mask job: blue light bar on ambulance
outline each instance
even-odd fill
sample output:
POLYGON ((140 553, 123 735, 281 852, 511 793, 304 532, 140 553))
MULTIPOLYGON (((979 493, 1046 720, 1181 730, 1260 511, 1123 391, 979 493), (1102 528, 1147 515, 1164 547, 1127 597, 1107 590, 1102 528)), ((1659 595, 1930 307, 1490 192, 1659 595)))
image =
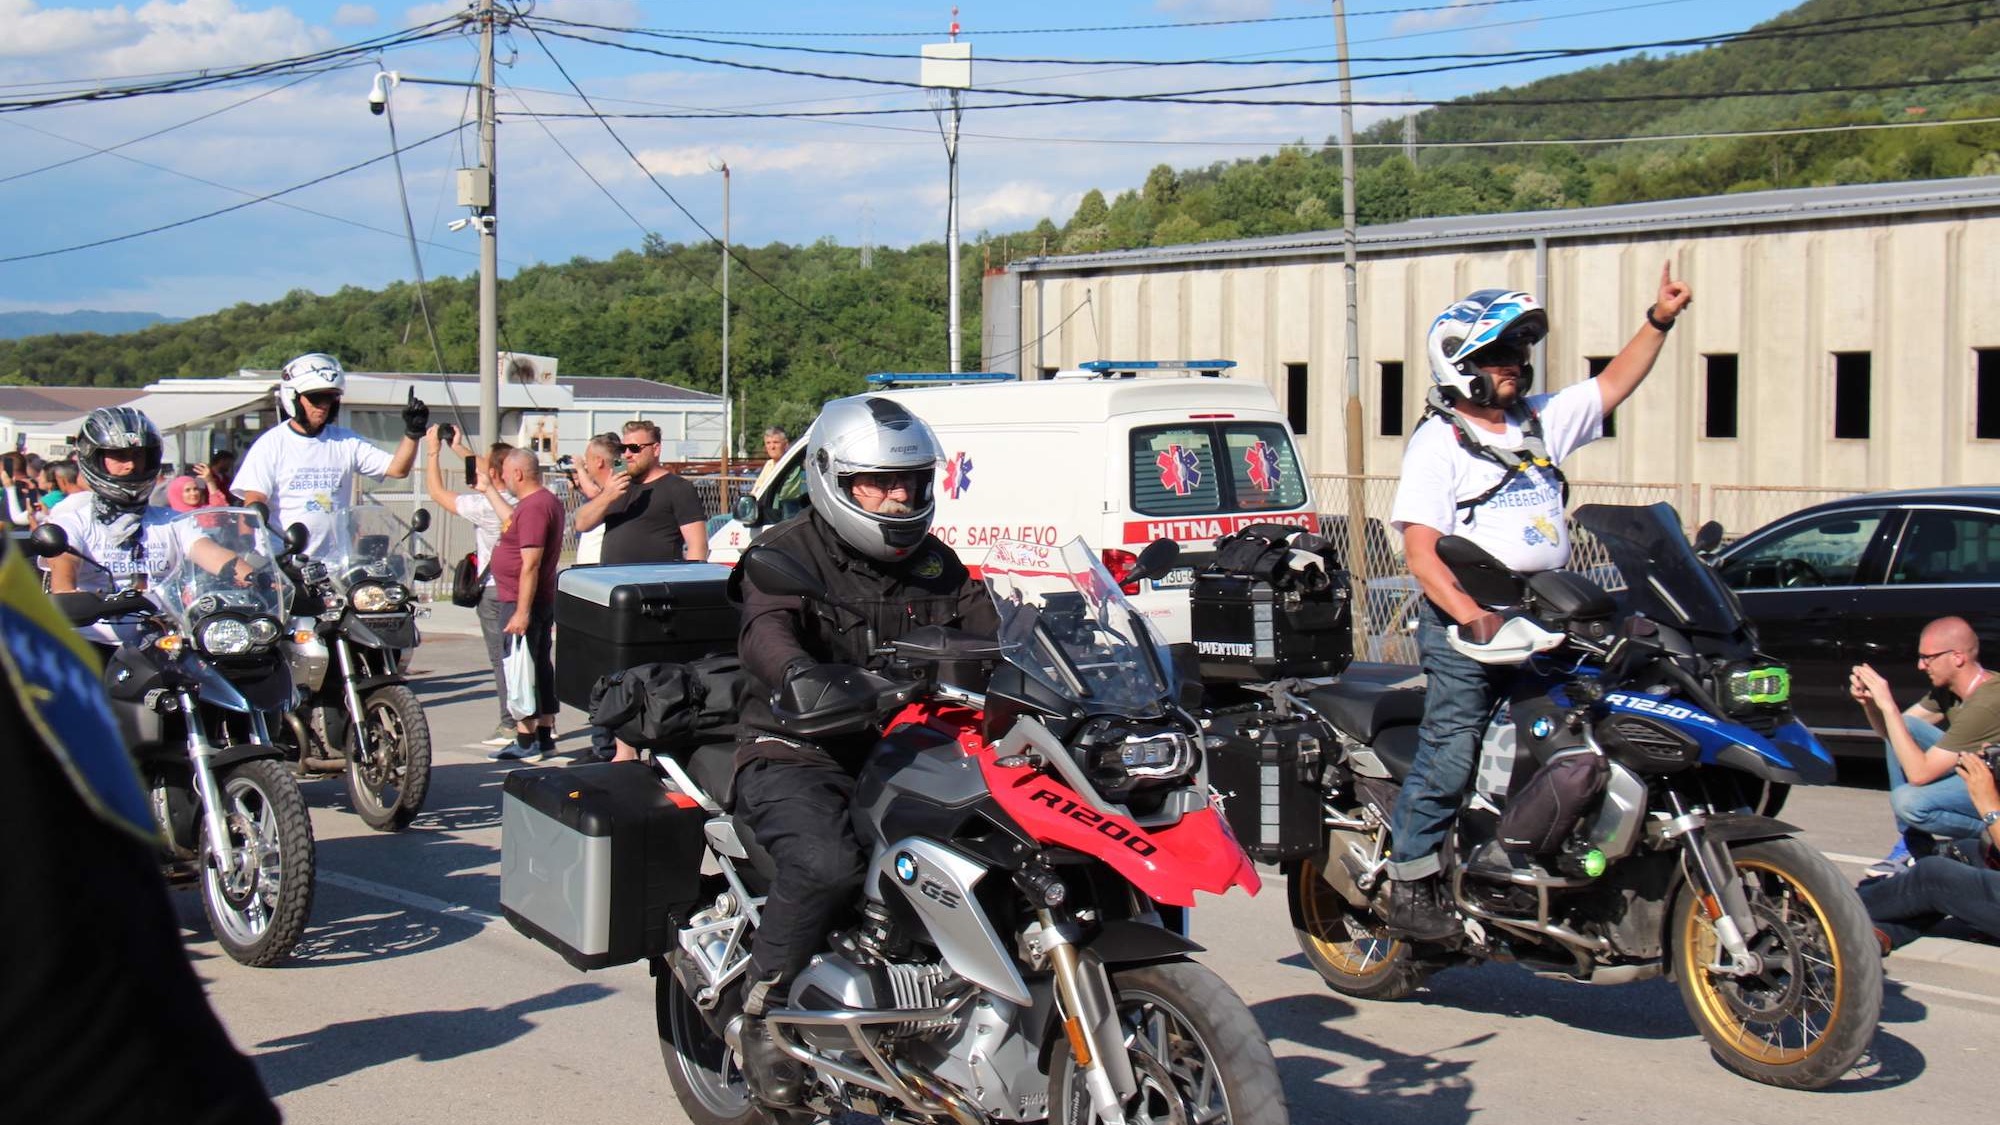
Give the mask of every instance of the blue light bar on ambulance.
POLYGON ((1135 373, 1145 371, 1163 371, 1186 370, 1214 377, 1236 366, 1235 361, 1218 359, 1213 360, 1087 361, 1078 365, 1080 369, 1101 376, 1112 376, 1124 373, 1135 373))
POLYGON ((1003 372, 926 373, 897 373, 883 372, 865 375, 865 383, 881 387, 939 385, 965 383, 992 383, 1017 380, 1015 374, 1003 372))

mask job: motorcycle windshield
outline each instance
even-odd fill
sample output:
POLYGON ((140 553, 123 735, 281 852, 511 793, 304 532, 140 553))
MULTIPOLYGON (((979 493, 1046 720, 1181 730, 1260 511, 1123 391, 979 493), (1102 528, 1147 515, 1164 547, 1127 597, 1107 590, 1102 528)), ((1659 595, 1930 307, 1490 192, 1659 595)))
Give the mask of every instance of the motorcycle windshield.
POLYGON ((1164 671, 1169 665, 1166 655, 1089 545, 1079 538, 1062 546, 1006 541, 993 545, 983 565, 984 580, 999 615, 999 638, 1005 659, 1051 689, 1079 702, 1089 712, 1134 716, 1158 714, 1169 695, 1164 671))
POLYGON ((284 547, 255 510, 232 508, 205 508, 181 514, 166 525, 172 553, 164 577, 152 586, 153 600, 186 631, 193 631, 218 614, 246 621, 266 618, 273 628, 288 615, 293 589, 275 560, 284 547))
POLYGON ((412 562, 411 543, 415 534, 406 521, 385 506, 363 503, 340 510, 334 517, 333 535, 323 560, 337 592, 345 596, 356 586, 366 584, 408 584, 412 562))
POLYGON ((1601 545, 1624 580, 1626 609, 1688 631, 1728 636, 1738 631, 1744 623, 1738 603, 1716 573, 1696 555, 1682 530, 1677 512, 1662 501, 1648 506, 1584 505, 1573 512, 1573 523, 1601 545))

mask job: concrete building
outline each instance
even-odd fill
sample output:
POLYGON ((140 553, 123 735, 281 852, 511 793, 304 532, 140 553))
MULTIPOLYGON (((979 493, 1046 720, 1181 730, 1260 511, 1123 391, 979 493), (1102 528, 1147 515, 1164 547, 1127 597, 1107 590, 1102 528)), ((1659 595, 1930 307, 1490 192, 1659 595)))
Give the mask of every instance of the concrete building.
MULTIPOLYGON (((1466 291, 1495 286, 1534 291, 1549 308, 1554 327, 1538 366, 1538 389, 1559 388, 1591 376, 1638 328, 1667 260, 1697 294, 1649 381, 1613 418, 1614 435, 1582 451, 1568 467, 1573 479, 1726 488, 1845 490, 2000 480, 2000 177, 1777 191, 1576 210, 1431 219, 1362 228, 1358 237, 1363 471, 1394 475, 1429 386, 1423 339, 1435 314, 1466 291)), ((1290 413, 1308 463, 1317 474, 1346 468, 1343 240, 1337 232, 1022 260, 986 278, 983 354, 1029 378, 1092 359, 1231 358, 1239 378, 1262 378, 1290 413)))

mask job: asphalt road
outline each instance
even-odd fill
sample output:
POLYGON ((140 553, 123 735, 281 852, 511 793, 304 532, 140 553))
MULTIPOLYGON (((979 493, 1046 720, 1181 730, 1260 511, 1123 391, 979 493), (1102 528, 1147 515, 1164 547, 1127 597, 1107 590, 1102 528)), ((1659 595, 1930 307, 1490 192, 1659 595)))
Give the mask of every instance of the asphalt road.
MULTIPOLYGON (((234 1041, 252 1056, 291 1122, 683 1122, 659 1059, 650 980, 643 965, 581 974, 498 919, 499 801, 505 768, 475 744, 497 716, 478 638, 431 635, 413 662, 437 748, 428 810, 403 834, 374 834, 347 810, 337 778, 306 785, 318 841, 319 883, 310 930, 293 960, 278 969, 247 969, 228 960, 208 936, 194 895, 178 893, 189 950, 234 1041)), ((1259 896, 1209 900, 1195 915, 1194 936, 1211 950, 1204 958, 1250 1003, 1278 1055, 1293 1121, 1439 1125, 1559 1121, 1820 1123, 1938 1120, 1985 1114, 2000 1043, 2000 949, 1930 938, 1890 958, 1882 1028, 1865 1064, 1830 1091, 1813 1094, 1773 1090, 1736 1077, 1713 1063, 1668 981, 1600 988, 1540 979, 1512 966, 1461 968, 1436 975, 1414 999, 1394 1004, 1353 1003, 1328 991, 1298 955, 1277 879, 1259 896)), ((1797 794, 1787 812, 1817 847, 1837 856, 1879 856, 1890 834, 1882 793, 1842 789, 1797 794)), ((587 744, 572 720, 560 745, 573 755, 587 744)))

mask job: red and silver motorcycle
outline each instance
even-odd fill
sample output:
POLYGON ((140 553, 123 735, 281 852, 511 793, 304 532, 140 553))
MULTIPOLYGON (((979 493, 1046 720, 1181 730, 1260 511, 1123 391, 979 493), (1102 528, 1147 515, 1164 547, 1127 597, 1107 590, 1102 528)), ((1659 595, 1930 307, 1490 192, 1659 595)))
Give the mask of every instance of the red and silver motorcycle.
MULTIPOLYGON (((1222 979, 1192 959, 1201 949, 1184 935, 1195 892, 1258 891, 1260 879, 1210 801, 1197 722, 1177 705, 1166 656, 1091 549, 1079 540, 1062 547, 1006 542, 992 548, 983 573, 1003 623, 996 641, 930 627, 886 647, 900 679, 855 667, 819 670, 811 709, 774 708, 797 737, 812 740, 876 729, 885 733, 858 779, 852 820, 872 858, 852 927, 836 933, 767 1018, 775 1039, 810 1072, 804 1111, 817 1116, 856 1111, 899 1121, 1284 1124, 1288 1116, 1270 1047, 1247 1007, 1222 979), (954 668, 992 668, 983 693, 953 685, 954 668)), ((709 894, 678 931, 678 949, 657 965, 660 1036, 673 1088, 696 1125, 744 1125, 772 1117, 748 1096, 719 1001, 745 971, 771 861, 726 811, 729 773, 718 746, 684 764, 664 754, 659 763, 682 794, 713 811, 703 834, 709 894)), ((805 570, 778 552, 751 550, 741 563, 763 589, 837 605, 805 570)), ((1162 569, 1174 551, 1157 543, 1140 565, 1162 569)))

